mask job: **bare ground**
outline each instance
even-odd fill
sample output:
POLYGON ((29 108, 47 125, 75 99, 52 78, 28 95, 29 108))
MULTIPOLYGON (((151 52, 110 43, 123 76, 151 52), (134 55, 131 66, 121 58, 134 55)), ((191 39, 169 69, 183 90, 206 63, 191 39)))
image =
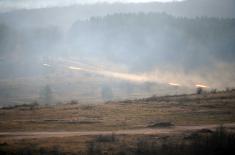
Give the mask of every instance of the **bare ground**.
MULTIPOLYGON (((3 139, 24 139, 41 138, 60 137, 66 137, 81 136, 85 136, 104 135, 109 135, 113 134, 118 135, 139 135, 137 134, 144 135, 169 134, 173 134, 177 133, 178 134, 188 132, 193 132, 198 130, 207 129, 214 130, 221 125, 215 124, 212 125, 207 125, 187 126, 177 126, 169 128, 149 128, 135 129, 127 130, 107 131, 76 131, 78 132, 74 131, 73 132, 69 131, 51 132, 0 132, 0 138, 3 139)), ((235 129, 235 123, 231 123, 229 124, 223 124, 223 127, 235 129)))

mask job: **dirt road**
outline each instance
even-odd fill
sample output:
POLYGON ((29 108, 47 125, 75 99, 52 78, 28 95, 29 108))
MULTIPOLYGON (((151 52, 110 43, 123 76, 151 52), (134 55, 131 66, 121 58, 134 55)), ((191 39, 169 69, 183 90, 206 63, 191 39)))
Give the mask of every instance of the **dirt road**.
MULTIPOLYGON (((209 125, 189 126, 177 126, 169 128, 150 128, 132 129, 128 130, 108 131, 65 131, 45 132, 0 132, 0 139, 25 139, 40 138, 59 137, 71 137, 75 136, 94 135, 110 135, 108 134, 123 135, 128 134, 128 135, 147 134, 145 135, 158 134, 170 134, 179 133, 190 132, 203 129, 209 129, 214 130, 220 125, 216 124, 211 124, 213 125, 209 125)), ((223 124, 224 127, 233 128, 235 128, 235 123, 232 123, 228 124, 223 124)))

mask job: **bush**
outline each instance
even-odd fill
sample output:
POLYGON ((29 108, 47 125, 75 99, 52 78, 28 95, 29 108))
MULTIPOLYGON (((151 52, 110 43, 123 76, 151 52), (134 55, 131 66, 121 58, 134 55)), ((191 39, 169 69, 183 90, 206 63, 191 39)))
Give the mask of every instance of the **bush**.
POLYGON ((113 133, 110 135, 100 135, 96 138, 96 142, 115 142, 116 138, 114 134, 113 133))
POLYGON ((203 90, 201 87, 198 87, 196 91, 196 94, 202 94, 203 90))
POLYGON ((2 109, 9 110, 18 108, 21 109, 27 109, 32 110, 39 106, 38 102, 36 101, 33 102, 29 104, 25 104, 15 105, 10 106, 2 107, 2 109))
POLYGON ((159 146, 157 146, 152 143, 144 142, 142 141, 137 144, 136 154, 139 155, 153 155, 157 154, 162 155, 220 155, 231 154, 235 154, 235 134, 227 132, 223 127, 219 127, 216 131, 206 135, 199 135, 194 137, 190 143, 182 142, 178 144, 168 143, 163 144, 159 146))
POLYGON ((75 105, 79 103, 77 100, 72 100, 67 104, 74 105, 75 105))

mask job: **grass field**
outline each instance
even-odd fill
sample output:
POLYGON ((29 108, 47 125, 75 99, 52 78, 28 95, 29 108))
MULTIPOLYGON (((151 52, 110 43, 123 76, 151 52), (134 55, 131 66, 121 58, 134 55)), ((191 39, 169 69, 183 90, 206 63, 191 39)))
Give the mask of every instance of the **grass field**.
MULTIPOLYGON (((88 132, 86 135, 50 136, 41 137, 41 135, 34 137, 7 135, 0 135, 0 150, 6 154, 18 154, 23 152, 23 154, 83 154, 140 154, 144 150, 148 152, 147 154, 155 154, 157 150, 152 147, 164 144, 181 144, 183 145, 178 147, 186 147, 189 141, 191 142, 195 135, 200 131, 207 136, 216 133, 214 127, 207 130, 194 130, 188 130, 190 126, 198 126, 202 125, 206 126, 212 124, 217 126, 228 123, 235 123, 235 91, 228 92, 222 92, 197 95, 181 95, 175 96, 153 97, 144 99, 120 101, 121 102, 109 102, 101 104, 64 104, 53 106, 27 106, 27 105, 11 107, 5 107, 0 110, 0 132, 16 133, 51 132, 88 132), (164 132, 150 132, 150 127, 154 129, 154 124, 161 122, 173 125, 168 127, 163 126, 159 131, 164 132), (179 132, 173 132, 184 126, 188 128, 179 132), (127 132, 117 132, 122 130, 127 132)), ((230 127, 229 129, 233 134, 235 127, 230 127)), ((234 136, 232 136, 232 143, 228 145, 233 145, 234 136)), ((166 147, 174 147, 172 145, 166 147)))

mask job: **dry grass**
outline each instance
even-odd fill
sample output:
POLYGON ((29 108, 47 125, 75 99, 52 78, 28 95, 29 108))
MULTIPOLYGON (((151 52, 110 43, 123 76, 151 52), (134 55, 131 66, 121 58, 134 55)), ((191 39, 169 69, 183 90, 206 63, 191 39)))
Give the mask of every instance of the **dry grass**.
POLYGON ((114 102, 106 104, 87 105, 77 104, 70 104, 47 107, 29 108, 19 107, 8 109, 0 109, 0 131, 76 131, 107 130, 131 129, 145 127, 149 124, 156 122, 170 122, 176 125, 187 125, 210 124, 230 123, 235 121, 235 92, 211 94, 204 96, 197 96, 193 95, 176 97, 170 97, 159 100, 159 98, 151 101, 141 100, 133 101, 128 103, 120 102, 114 102))
POLYGON ((37 155, 65 155, 72 155, 122 155, 120 154, 129 155, 154 155, 158 154, 165 155, 201 155, 208 154, 213 155, 234 154, 235 152, 234 148, 235 144, 235 136, 234 132, 229 132, 223 128, 219 128, 215 131, 206 132, 204 131, 198 131, 191 133, 186 134, 160 135, 117 135, 109 134, 111 135, 89 136, 77 136, 73 137, 53 138, 38 139, 16 140, 9 140, 4 142, 0 142, 0 153, 8 155, 10 154, 37 155))
MULTIPOLYGON (((22 106, 11 108, 0 109, 0 131, 66 131, 88 131, 97 130, 113 131, 121 129, 128 129, 143 128, 157 122, 169 122, 174 125, 194 125, 231 123, 235 122, 235 91, 197 96, 194 95, 182 96, 175 96, 160 98, 155 98, 141 100, 118 102, 110 102, 106 104, 87 105, 77 104, 70 104, 47 107, 40 107, 30 108, 22 106)), ((207 141, 211 138, 204 139, 195 145, 189 142, 196 139, 200 134, 207 135, 213 135, 214 131, 208 130, 201 130, 194 133, 189 132, 183 133, 153 134, 143 135, 139 134, 135 135, 117 135, 113 134, 107 135, 99 135, 63 137, 16 139, 2 136, 0 139, 0 154, 16 154, 54 154, 77 154, 81 155, 104 154, 130 155, 137 154, 154 154, 159 153, 177 155, 173 153, 185 154, 199 146, 199 148, 211 149, 211 147, 203 142, 213 143, 217 140, 207 141), (179 152, 183 147, 186 152, 179 152), (166 148, 171 152, 165 152, 166 148), (180 141, 184 143, 179 144, 180 141)), ((233 143, 225 146, 234 149, 234 135, 231 137, 225 137, 224 142, 227 142, 227 138, 233 143)), ((226 151, 227 148, 222 148, 222 151, 226 151)), ((224 147, 224 145, 218 143, 219 146, 224 147)), ((222 139, 216 139, 219 141, 222 139)), ((203 151, 198 153, 204 153, 203 151)))

